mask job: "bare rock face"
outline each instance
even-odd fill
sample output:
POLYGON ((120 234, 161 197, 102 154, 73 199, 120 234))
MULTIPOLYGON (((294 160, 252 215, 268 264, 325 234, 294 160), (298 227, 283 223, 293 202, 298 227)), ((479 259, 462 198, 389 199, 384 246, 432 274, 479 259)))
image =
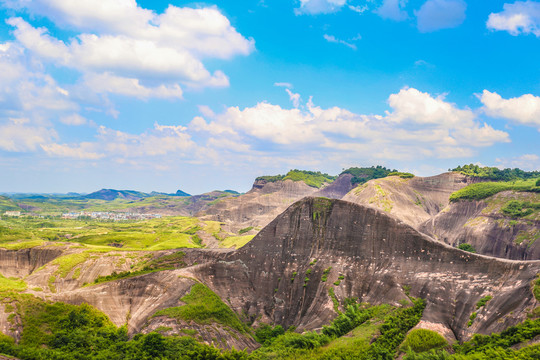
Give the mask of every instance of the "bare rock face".
POLYGON ((530 287, 540 269, 540 261, 509 261, 468 253, 438 242, 378 210, 343 201, 320 198, 307 198, 294 204, 266 227, 247 245, 241 249, 193 269, 193 274, 202 279, 223 298, 228 297, 236 312, 245 312, 254 319, 262 316, 262 321, 273 322, 286 326, 295 325, 303 329, 316 329, 337 315, 328 290, 333 287, 337 301, 342 302, 345 298, 356 297, 363 302, 397 304, 408 299, 408 294, 426 299, 427 304, 422 321, 427 326, 438 329, 449 339, 467 340, 474 332, 487 334, 498 331, 522 321, 537 304, 530 287), (485 306, 477 311, 476 304, 486 294, 494 297, 485 306), (475 310, 479 313, 471 327, 466 326, 470 316, 475 310), (323 283, 322 276, 325 270, 329 273, 327 281, 323 283))
POLYGON ((454 172, 449 172, 431 177, 417 177, 406 179, 395 176, 372 180, 354 189, 344 196, 343 200, 374 207, 386 212, 412 226, 417 227, 421 224, 437 214, 449 204, 449 195, 469 184, 471 180, 464 175, 454 172))
POLYGON ((304 197, 315 193, 319 189, 307 185, 301 181, 295 181, 289 180, 272 182, 268 182, 264 180, 257 180, 250 191, 237 197, 225 199, 197 214, 197 216, 205 220, 221 221, 228 225, 233 232, 249 226, 260 227, 265 226, 294 202, 304 197))
POLYGON ((0 273, 6 277, 23 277, 29 275, 35 270, 48 263, 63 254, 63 250, 59 248, 38 248, 33 248, 18 250, 12 250, 0 249, 0 273))
POLYGON ((443 211, 419 226, 419 230, 441 241, 454 246, 464 243, 470 244, 480 253, 503 258, 523 260, 533 260, 540 259, 540 242, 536 241, 540 236, 540 219, 532 219, 522 220, 509 218, 501 212, 501 206, 510 200, 516 200, 536 202, 540 199, 540 194, 530 193, 521 193, 510 191, 506 191, 497 194, 490 198, 482 201, 476 201, 462 200, 451 204, 443 211))
POLYGON ((348 174, 342 174, 330 184, 313 194, 312 196, 317 197, 324 197, 334 199, 342 199, 346 194, 352 190, 355 186, 351 181, 354 175, 348 174))

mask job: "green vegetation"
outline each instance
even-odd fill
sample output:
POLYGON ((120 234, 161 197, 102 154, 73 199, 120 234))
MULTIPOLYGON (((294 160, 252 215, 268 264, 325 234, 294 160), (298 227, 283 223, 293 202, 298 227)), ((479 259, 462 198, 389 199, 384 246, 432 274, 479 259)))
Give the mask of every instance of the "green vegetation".
POLYGON ((477 312, 473 312, 473 314, 472 312, 469 318, 469 320, 467 324, 468 327, 472 326, 473 323, 477 316, 477 312))
POLYGON ((498 168, 494 167, 482 167, 472 164, 467 165, 459 166, 453 169, 449 169, 449 171, 456 171, 468 176, 491 180, 496 181, 505 181, 520 180, 531 179, 540 177, 540 171, 535 171, 527 172, 517 168, 512 169, 508 168, 502 170, 498 168))
POLYGON ((183 260, 185 253, 181 251, 168 255, 162 256, 152 260, 147 260, 138 264, 134 270, 121 272, 119 273, 113 272, 112 274, 105 276, 100 276, 94 280, 93 284, 97 284, 116 280, 120 279, 129 278, 155 272, 180 268, 187 266, 183 260))
POLYGON ((447 341, 439 334, 437 332, 425 329, 414 329, 407 335, 404 341, 400 347, 401 351, 413 351, 419 353, 435 349, 435 350, 447 347, 448 345, 447 341))
POLYGON ((476 309, 478 309, 486 305, 488 301, 490 301, 493 297, 491 295, 487 295, 479 300, 476 305, 476 309))
POLYGON ((470 341, 460 344, 454 344, 454 348, 455 354, 450 354, 443 350, 433 351, 421 354, 411 352, 405 356, 405 360, 480 360, 503 359, 536 359, 540 357, 540 345, 536 345, 528 346, 518 350, 511 349, 518 344, 527 345, 527 342, 540 335, 540 320, 536 320, 527 320, 521 324, 510 327, 503 332, 490 335, 485 335, 475 334, 470 341))
POLYGON ((240 230, 239 230, 238 234, 241 235, 252 230, 255 227, 251 226, 249 227, 244 228, 240 230))
POLYGON ((399 176, 399 177, 404 179, 411 178, 415 177, 415 175, 411 173, 405 172, 399 172, 395 171, 397 172, 392 172, 387 175, 388 176, 399 176))
POLYGON ((328 274, 329 275, 332 268, 333 267, 330 267, 326 268, 323 272, 323 276, 322 274, 321 280, 322 282, 326 282, 328 278, 328 274))
POLYGON ((287 180, 289 179, 293 181, 302 181, 308 185, 312 187, 319 188, 325 183, 331 183, 338 177, 329 175, 325 173, 301 170, 294 169, 289 171, 286 175, 265 176, 257 177, 256 181, 274 182, 287 180))
POLYGON ((13 200, 7 197, 3 196, 0 195, 0 214, 2 215, 7 211, 23 211, 13 200))
POLYGON ((471 245, 467 243, 463 243, 458 245, 458 249, 460 249, 468 252, 475 253, 477 253, 476 252, 475 248, 471 245))
POLYGON ((339 309, 339 302, 335 294, 334 288, 332 287, 331 286, 328 290, 329 297, 331 298, 333 305, 333 310, 339 314, 341 313, 339 309))
POLYGON ((505 207, 502 208, 502 211, 504 214, 513 218, 518 218, 527 216, 540 209, 540 203, 533 203, 526 201, 512 200, 507 203, 505 207))
POLYGON ((321 219, 325 217, 330 211, 333 205, 333 201, 329 199, 324 197, 318 197, 313 199, 313 212, 312 214, 313 220, 321 219))
POLYGON ((353 167, 345 170, 340 174, 349 174, 353 175, 351 180, 352 184, 362 184, 372 179, 383 178, 388 176, 392 173, 397 173, 397 170, 392 170, 382 166, 378 165, 379 166, 374 166, 367 168, 363 168, 353 167))
POLYGON ((255 330, 254 336, 257 341, 262 344, 266 346, 270 345, 274 339, 281 335, 285 334, 285 331, 281 325, 273 326, 263 323, 255 330))
POLYGON ((179 299, 186 304, 182 306, 169 308, 157 312, 152 316, 164 316, 180 320, 189 321, 194 321, 200 324, 204 324, 219 323, 243 333, 247 332, 246 327, 238 318, 234 312, 213 292, 203 284, 198 283, 193 285, 189 294, 179 299))
POLYGON ((536 300, 539 301, 540 301, 540 274, 537 274, 537 278, 533 283, 533 295, 534 295, 536 300))
POLYGON ((255 235, 244 235, 242 236, 234 236, 228 237, 222 241, 220 242, 219 246, 223 248, 234 248, 238 249, 242 247, 252 240, 253 239, 255 235))
POLYGON ((78 306, 61 303, 50 303, 29 295, 8 293, 3 293, 4 301, 15 302, 22 322, 22 336, 19 344, 15 344, 11 337, 0 334, 0 352, 23 360, 92 359, 125 360, 152 359, 173 359, 178 360, 205 359, 238 360, 247 359, 246 352, 230 351, 222 351, 201 343, 190 337, 165 337, 157 333, 141 334, 136 335, 133 340, 129 340, 126 327, 116 328, 105 315, 89 305, 85 304, 78 306))
POLYGON ((14 278, 7 278, 0 274, 0 291, 3 291, 2 292, 7 290, 20 291, 26 290, 27 286, 27 285, 22 279, 14 278))
POLYGON ((373 307, 356 305, 349 306, 345 313, 338 315, 330 325, 324 327, 322 333, 308 332, 300 335, 289 331, 265 343, 263 347, 253 352, 249 358, 254 360, 279 359, 315 359, 319 360, 344 359, 358 359, 362 360, 375 359, 393 359, 401 342, 405 339, 405 334, 418 322, 423 312, 424 304, 423 300, 413 299, 414 307, 397 309, 390 313, 392 309, 386 305, 381 305, 373 307), (380 336, 375 336, 378 332, 380 336))
POLYGON ((540 188, 536 187, 534 180, 518 180, 510 182, 482 182, 469 185, 455 192, 450 195, 450 201, 454 202, 461 199, 474 200, 479 200, 487 198, 498 193, 498 192, 510 190, 519 191, 527 191, 540 192, 540 188))
MULTIPOLYGON (((46 241, 64 244, 68 241, 83 244, 91 249, 97 246, 102 250, 116 250, 120 249, 128 251, 147 250, 166 250, 171 249, 199 247, 203 246, 201 237, 197 233, 204 232, 210 235, 221 233, 220 222, 208 221, 203 222, 196 218, 188 217, 171 217, 141 221, 109 222, 94 220, 69 220, 57 218, 44 219, 37 217, 29 217, 11 218, 3 217, 0 221, 0 247, 16 250, 44 245, 46 241)), ((240 247, 252 239, 253 235, 244 235, 244 237, 229 237, 225 234, 221 247, 240 247)))

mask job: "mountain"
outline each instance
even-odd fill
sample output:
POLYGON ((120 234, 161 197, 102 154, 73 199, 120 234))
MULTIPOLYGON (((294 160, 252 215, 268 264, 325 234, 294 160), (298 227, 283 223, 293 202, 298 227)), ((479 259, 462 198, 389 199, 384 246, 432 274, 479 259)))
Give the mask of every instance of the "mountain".
POLYGON ((235 311, 249 314, 254 320, 260 317, 262 322, 297 326, 301 331, 318 328, 337 315, 329 291, 331 287, 340 305, 348 298, 358 298, 360 302, 397 304, 411 296, 425 298, 427 305, 419 327, 435 329, 449 340, 467 340, 473 332, 485 334, 502 330, 527 318, 527 313, 538 304, 531 291, 530 284, 540 270, 540 261, 510 261, 473 254, 451 247, 420 233, 410 226, 378 210, 344 201, 321 198, 306 198, 294 204, 266 227, 247 245, 235 252, 223 255, 221 261, 209 261, 205 265, 191 269, 194 276, 203 280, 222 297, 227 297, 235 311), (476 303, 487 294, 493 297, 472 325, 468 326, 470 315, 477 309, 476 303), (330 269, 327 282, 321 281, 326 269, 330 269))
POLYGON ((329 186, 327 182, 331 182, 335 179, 327 175, 314 172, 305 172, 297 170, 291 170, 287 175, 267 176, 257 177, 250 191, 237 197, 223 199, 200 211, 196 216, 206 220, 213 220, 223 222, 234 232, 247 228, 262 228, 294 202, 306 196, 312 195, 321 189, 329 186))
POLYGON ((177 190, 176 193, 170 195, 179 196, 191 196, 191 195, 181 190, 177 190))
POLYGON ((130 190, 101 189, 101 190, 82 196, 82 198, 87 199, 94 199, 111 201, 119 198, 129 200, 139 200, 150 196, 152 195, 141 192, 130 190))
MULTIPOLYGON (((427 177, 402 178, 395 176, 372 180, 350 191, 342 200, 377 208, 412 226, 418 230, 438 240, 457 247, 461 244, 469 244, 479 253, 504 258, 519 260, 533 260, 540 259, 540 243, 535 241, 540 238, 540 215, 538 209, 540 205, 540 196, 538 192, 526 192, 514 190, 502 191, 478 200, 464 198, 451 202, 451 194, 457 194, 459 190, 467 191, 474 187, 498 187, 497 183, 484 178, 470 176, 457 172, 449 172, 437 176, 427 177), (523 217, 503 212, 512 203, 522 205, 531 204, 531 213, 523 217)), ((527 180, 532 187, 535 179, 527 180)), ((499 183, 503 185, 511 183, 499 183)))
MULTIPOLYGON (((219 295, 211 301, 229 306, 240 317, 250 322, 279 324, 285 327, 295 325, 300 331, 317 329, 337 316, 343 310, 347 299, 357 298, 362 303, 399 305, 409 303, 412 296, 424 299, 427 305, 417 327, 435 330, 451 341, 469 339, 473 333, 488 334, 501 331, 526 319, 538 305, 530 285, 540 271, 540 261, 511 261, 469 253, 436 241, 380 210, 339 200, 309 197, 295 203, 263 229, 251 242, 237 251, 194 249, 154 252, 118 252, 103 256, 91 249, 66 245, 9 251, 0 249, 0 272, 6 276, 24 277, 32 296, 75 304, 88 303, 107 314, 113 323, 119 326, 127 322, 129 333, 150 332, 161 327, 173 332, 196 331, 204 341, 222 346, 253 349, 257 346, 252 337, 233 318, 226 324, 217 320, 185 321, 175 318, 175 309, 184 303, 196 284, 198 291, 207 292, 211 290, 219 295), (491 300, 480 308, 476 305, 489 294, 491 300), (117 274, 140 269, 139 273, 124 277, 117 274), (111 280, 95 283, 100 276, 111 276, 111 280), (469 320, 474 312, 477 316, 474 321, 469 320)), ((10 325, 6 317, 0 317, 0 328, 17 337, 17 326, 10 325)))

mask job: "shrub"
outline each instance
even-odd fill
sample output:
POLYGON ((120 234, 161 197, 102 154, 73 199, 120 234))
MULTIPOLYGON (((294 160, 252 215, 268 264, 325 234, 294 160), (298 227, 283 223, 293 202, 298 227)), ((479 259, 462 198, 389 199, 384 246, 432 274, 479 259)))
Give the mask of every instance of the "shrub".
POLYGON ((468 252, 475 253, 477 253, 476 252, 475 248, 471 245, 467 243, 461 243, 463 244, 459 244, 458 249, 460 249, 468 252))
POLYGON ((333 267, 330 267, 326 268, 323 272, 323 276, 322 274, 321 280, 322 282, 326 282, 328 278, 328 276, 332 268, 333 267))
POLYGON ((255 227, 251 226, 249 227, 244 228, 240 230, 239 230, 238 234, 241 235, 250 231, 255 227))
POLYGON ((492 299, 493 297, 491 295, 487 295, 479 300, 476 305, 476 309, 478 309, 486 305, 488 301, 492 299))
POLYGON ((410 348, 413 351, 418 353, 428 351, 434 349, 439 349, 448 346, 447 341, 437 332, 425 329, 413 329, 406 337, 400 348, 404 351, 410 348))
POLYGON ((273 327, 268 324, 262 323, 255 331, 254 336, 257 341, 262 344, 266 346, 270 345, 273 340, 279 336, 286 333, 281 325, 277 325, 273 327))

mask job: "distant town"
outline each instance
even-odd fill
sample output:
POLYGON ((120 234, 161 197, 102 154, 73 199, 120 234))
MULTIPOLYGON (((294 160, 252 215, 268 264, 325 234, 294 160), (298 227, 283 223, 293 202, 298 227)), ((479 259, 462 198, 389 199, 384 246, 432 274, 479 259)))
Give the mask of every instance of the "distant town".
MULTIPOLYGON (((145 214, 125 212, 71 212, 69 213, 63 213, 61 216, 62 219, 86 219, 103 220, 114 221, 137 220, 144 220, 160 218, 163 216, 160 214, 145 214)), ((6 211, 3 216, 15 217, 19 217, 23 215, 20 211, 6 211)), ((45 217, 41 215, 37 215, 40 217, 45 217)))
POLYGON ((159 214, 145 214, 125 212, 71 212, 62 214, 62 219, 74 219, 89 218, 97 220, 111 220, 115 221, 134 220, 143 220, 159 218, 163 216, 159 214))

